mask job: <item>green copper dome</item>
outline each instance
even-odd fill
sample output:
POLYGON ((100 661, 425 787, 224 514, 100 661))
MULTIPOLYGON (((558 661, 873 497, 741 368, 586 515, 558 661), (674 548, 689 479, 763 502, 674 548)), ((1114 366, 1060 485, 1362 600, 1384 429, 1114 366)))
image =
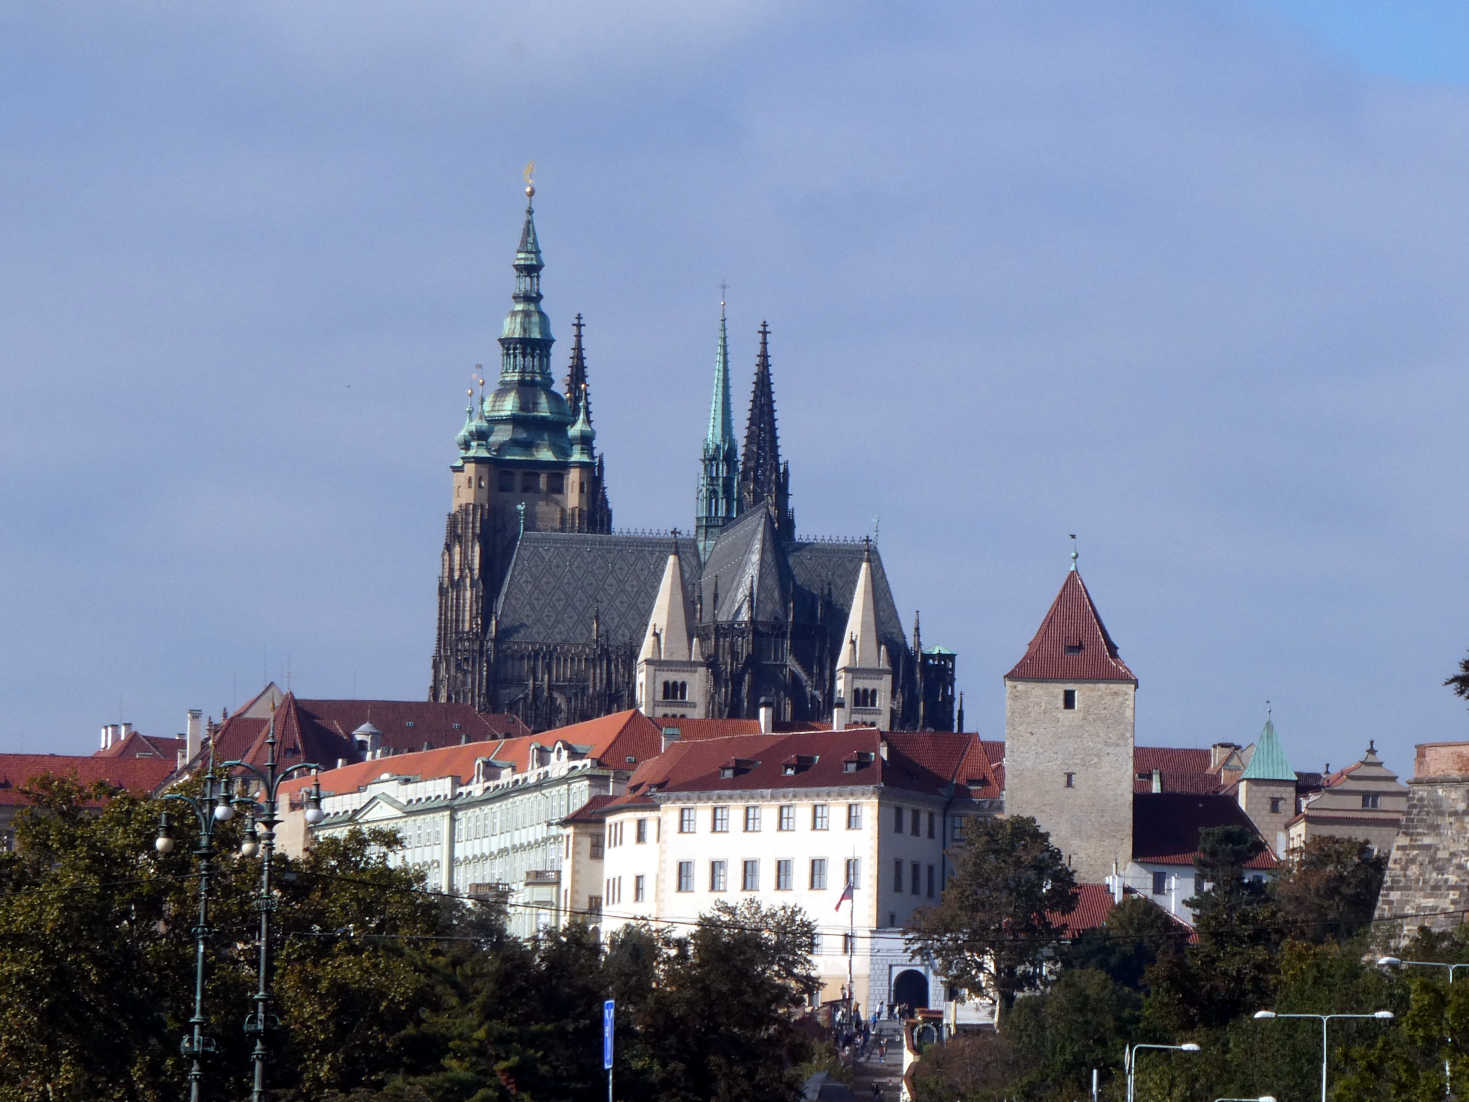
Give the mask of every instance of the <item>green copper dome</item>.
MULTIPOLYGON (((528 202, 522 231, 513 266, 516 274, 511 308, 506 317, 500 338, 501 366, 498 387, 483 402, 483 416, 489 427, 488 450, 500 457, 560 462, 568 459, 572 451, 567 429, 574 419, 566 399, 554 389, 550 367, 551 348, 554 343, 549 320, 541 307, 540 274, 544 266, 533 218, 533 206, 528 202)), ((526 187, 528 200, 534 193, 534 187, 526 187)))

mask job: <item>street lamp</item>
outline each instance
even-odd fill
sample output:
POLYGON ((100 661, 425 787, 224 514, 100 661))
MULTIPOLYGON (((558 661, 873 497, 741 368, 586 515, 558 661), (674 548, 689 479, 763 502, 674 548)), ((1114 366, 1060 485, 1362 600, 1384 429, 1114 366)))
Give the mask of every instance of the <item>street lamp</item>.
POLYGON ((1322 1029, 1321 1102, 1326 1102, 1327 1098, 1328 1053, 1327 1046, 1327 1028, 1329 1021, 1340 1019, 1366 1019, 1389 1020, 1394 1018, 1394 1013, 1386 1009, 1371 1013, 1349 1013, 1327 1014, 1299 1013, 1277 1013, 1271 1010, 1259 1010, 1252 1016, 1257 1020, 1290 1019, 1288 1018, 1320 1020, 1322 1029))
POLYGON ((1271 1095, 1263 1095, 1256 1098, 1223 1098, 1215 1099, 1214 1102, 1277 1102, 1276 1098, 1271 1095))
POLYGON ((1126 1102, 1135 1102, 1135 1070, 1138 1051, 1144 1049, 1170 1050, 1197 1054, 1201 1049, 1197 1043, 1188 1042, 1177 1045, 1141 1043, 1134 1044, 1125 1048, 1124 1057, 1124 1068, 1126 1076, 1126 1102))
MULTIPOLYGON (((258 950, 258 981, 254 1012, 246 1018, 245 1031, 255 1037, 252 1059, 254 1069, 252 1102, 265 1102, 268 1053, 266 1035, 270 1025, 270 983, 272 968, 270 945, 271 914, 276 904, 271 893, 271 869, 276 827, 281 821, 278 811, 278 791, 281 784, 296 774, 308 771, 316 778, 307 799, 306 822, 313 825, 322 820, 319 766, 313 763, 300 763, 280 770, 275 757, 276 740, 273 718, 266 738, 267 756, 263 771, 249 763, 237 760, 224 763, 226 769, 235 769, 249 775, 258 783, 262 799, 249 805, 253 817, 240 850, 247 856, 261 853, 261 884, 256 906, 260 914, 258 950)), ((225 814, 216 813, 223 820, 233 816, 227 803, 221 807, 225 814)))
MULTIPOLYGON (((201 1058, 216 1049, 214 1040, 204 1035, 205 1019, 203 1007, 206 947, 212 932, 208 925, 208 897, 210 881, 213 835, 216 824, 232 819, 230 782, 211 772, 205 777, 202 794, 197 797, 174 793, 165 794, 162 799, 184 804, 196 817, 198 836, 193 852, 197 860, 199 884, 198 919, 193 929, 196 945, 194 1011, 189 1023, 190 1031, 181 1041, 180 1052, 191 1061, 189 1076, 189 1102, 199 1102, 202 1078, 201 1058)), ((161 816, 159 832, 154 844, 158 856, 165 857, 173 851, 175 843, 169 832, 169 815, 165 810, 161 816)))
MULTIPOLYGON (((1400 968, 1404 966, 1428 967, 1444 969, 1448 972, 1448 984, 1452 986, 1455 973, 1459 968, 1469 968, 1469 963, 1459 963, 1428 961, 1405 960, 1389 955, 1380 957, 1377 962, 1380 967, 1389 968, 1400 968)), ((1444 1061, 1445 1097, 1451 1096, 1451 1057, 1450 1052, 1453 1042, 1452 1035, 1445 1038, 1447 1046, 1444 1061)))

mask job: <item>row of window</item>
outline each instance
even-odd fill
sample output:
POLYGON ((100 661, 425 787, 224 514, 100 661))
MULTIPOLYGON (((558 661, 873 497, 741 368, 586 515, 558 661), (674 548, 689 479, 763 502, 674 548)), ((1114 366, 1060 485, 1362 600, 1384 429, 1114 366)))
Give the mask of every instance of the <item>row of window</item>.
MULTIPOLYGON (((521 472, 520 485, 521 492, 539 492, 541 488, 541 480, 539 472, 521 472)), ((559 494, 564 492, 564 474, 555 472, 546 473, 545 488, 547 493, 559 494)), ((498 474, 498 489, 503 492, 515 491, 515 472, 511 470, 500 470, 498 474)))
POLYGON ((859 709, 872 709, 880 707, 880 693, 878 689, 872 688, 855 688, 853 692, 853 707, 859 709))
MULTIPOLYGON (((828 863, 826 858, 813 858, 809 862, 806 884, 808 890, 821 891, 829 889, 828 863)), ((740 891, 759 891, 761 887, 761 861, 756 858, 740 861, 740 891)), ((708 891, 723 892, 728 890, 729 861, 719 859, 708 862, 708 891)), ((775 863, 775 876, 774 889, 778 891, 790 891, 795 889, 795 862, 790 859, 777 859, 775 863)), ((677 892, 691 892, 695 890, 695 861, 685 859, 677 864, 677 892)), ((860 888, 861 870, 859 858, 845 859, 843 887, 849 883, 854 889, 860 888)))
MULTIPOLYGON (((911 895, 920 895, 925 894, 921 889, 923 867, 917 861, 908 863, 910 874, 908 882, 911 895)), ((902 894, 904 887, 904 860, 895 859, 892 889, 894 893, 902 894)), ((926 867, 926 894, 928 898, 936 898, 936 866, 929 863, 926 867)))
MULTIPOLYGON (((710 809, 710 832, 715 833, 728 833, 730 828, 730 807, 719 804, 710 809)), ((810 826, 812 830, 824 831, 830 828, 830 809, 828 804, 811 804, 810 826)), ((797 815, 796 805, 780 805, 777 809, 777 831, 795 831, 797 815)), ((743 808, 743 828, 745 832, 759 832, 762 828, 762 806, 750 805, 743 808)), ((697 808, 685 807, 679 810, 679 833, 688 834, 697 832, 697 808)), ((846 827, 851 831, 862 827, 862 805, 853 803, 846 805, 846 827)))
MULTIPOLYGON (((924 813, 917 809, 906 809, 909 826, 909 833, 916 838, 922 835, 922 817, 924 813)), ((893 833, 904 833, 905 808, 894 806, 893 811, 893 833)), ((931 839, 935 838, 936 830, 936 814, 930 810, 927 814, 927 837, 931 839)))

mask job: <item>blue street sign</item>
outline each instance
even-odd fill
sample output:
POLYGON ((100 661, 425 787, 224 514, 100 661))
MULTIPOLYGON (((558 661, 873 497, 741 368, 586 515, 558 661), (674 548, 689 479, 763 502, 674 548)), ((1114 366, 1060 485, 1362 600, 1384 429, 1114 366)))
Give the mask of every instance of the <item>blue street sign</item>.
POLYGON ((604 1002, 603 1007, 603 1068, 610 1071, 613 1066, 614 1036, 614 1013, 615 1001, 610 999, 604 1002))

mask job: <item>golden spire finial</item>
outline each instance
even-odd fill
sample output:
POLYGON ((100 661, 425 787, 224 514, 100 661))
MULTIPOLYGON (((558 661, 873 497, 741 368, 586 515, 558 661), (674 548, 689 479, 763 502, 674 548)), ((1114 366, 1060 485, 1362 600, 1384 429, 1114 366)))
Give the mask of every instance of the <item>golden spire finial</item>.
POLYGON ((532 198, 535 194, 534 179, 535 162, 532 160, 527 163, 523 174, 526 182, 525 193, 528 199, 532 198))

